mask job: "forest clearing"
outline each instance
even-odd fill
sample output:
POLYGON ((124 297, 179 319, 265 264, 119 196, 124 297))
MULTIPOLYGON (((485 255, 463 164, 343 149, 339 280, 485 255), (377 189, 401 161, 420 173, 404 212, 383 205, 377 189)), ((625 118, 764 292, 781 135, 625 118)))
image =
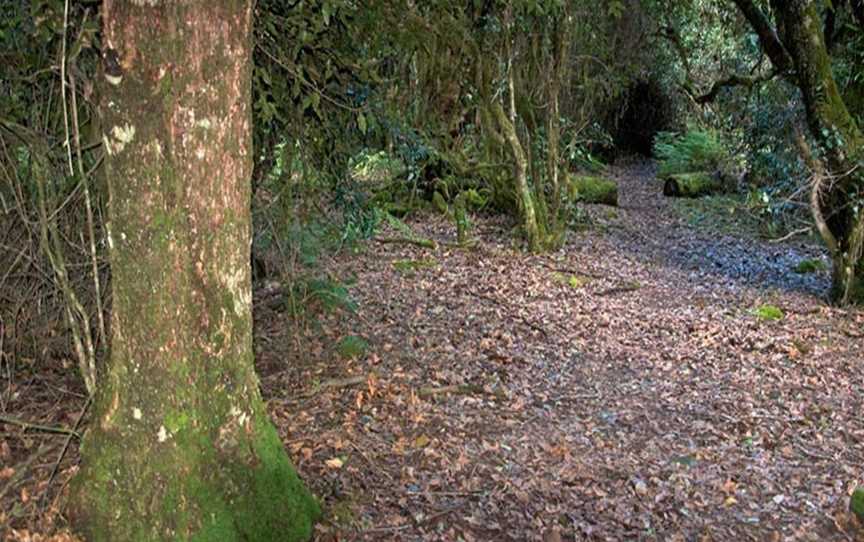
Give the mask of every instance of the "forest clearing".
POLYGON ((287 542, 360 540, 473 541, 860 541, 864 531, 864 0, 4 0, 0 21, 0 539, 16 542, 287 542))

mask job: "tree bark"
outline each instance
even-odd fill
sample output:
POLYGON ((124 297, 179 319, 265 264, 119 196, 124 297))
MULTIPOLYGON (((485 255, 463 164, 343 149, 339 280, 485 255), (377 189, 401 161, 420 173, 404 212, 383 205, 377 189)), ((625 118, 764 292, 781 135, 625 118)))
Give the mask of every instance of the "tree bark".
POLYGON ((802 91, 809 130, 823 152, 826 168, 824 176, 817 171, 812 198, 814 215, 825 221, 820 228, 827 245, 832 249, 833 266, 832 275, 832 298, 841 304, 864 303, 864 218, 858 204, 864 195, 864 173, 861 168, 864 157, 864 135, 847 106, 834 78, 831 60, 822 30, 817 3, 812 0, 770 0, 778 30, 771 28, 767 18, 751 0, 734 0, 758 34, 762 46, 777 69, 783 72, 802 91), (790 62, 794 70, 787 72, 790 62))
POLYGON ((773 2, 777 19, 784 29, 783 36, 795 66, 795 78, 804 98, 805 110, 810 131, 822 148, 830 179, 813 199, 821 205, 820 211, 836 241, 838 251, 833 255, 835 263, 833 267, 833 298, 842 304, 864 301, 864 262, 861 257, 864 246, 864 218, 857 205, 864 193, 864 173, 861 169, 864 152, 864 136, 846 105, 833 76, 831 61, 821 28, 817 4, 811 0, 791 0, 787 2, 773 2))
POLYGON ((518 136, 512 117, 508 117, 500 103, 495 103, 492 108, 501 131, 509 146, 514 159, 514 172, 516 192, 523 218, 523 225, 530 250, 538 253, 542 248, 543 243, 534 202, 534 195, 528 182, 527 173, 528 164, 526 154, 518 136))
POLYGON ((554 231, 558 231, 562 200, 562 194, 560 178, 560 157, 559 153, 560 137, 560 90, 565 79, 566 69, 569 53, 569 41, 568 31, 570 24, 568 12, 565 10, 553 21, 551 31, 551 52, 546 73, 548 98, 547 125, 548 150, 547 157, 547 175, 549 179, 551 192, 551 204, 549 205, 550 229, 554 231))
POLYGON ((82 464, 70 494, 70 515, 75 527, 90 540, 296 540, 308 538, 319 507, 299 480, 265 411, 253 365, 250 262, 251 118, 251 2, 247 0, 107 0, 103 3, 105 78, 102 106, 109 196, 108 243, 112 269, 113 306, 111 323, 112 347, 107 369, 99 382, 92 424, 81 445, 82 464))
POLYGON ((791 67, 792 61, 783 44, 765 14, 752 0, 733 0, 758 36, 762 48, 770 59, 772 63, 778 71, 784 72, 791 67))

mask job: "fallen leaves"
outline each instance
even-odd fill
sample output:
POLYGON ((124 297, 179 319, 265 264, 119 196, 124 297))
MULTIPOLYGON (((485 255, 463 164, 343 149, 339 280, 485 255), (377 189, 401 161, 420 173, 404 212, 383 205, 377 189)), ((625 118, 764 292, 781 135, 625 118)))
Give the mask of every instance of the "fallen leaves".
MULTIPOLYGON (((371 244, 363 255, 333 261, 332 276, 356 276, 357 316, 322 315, 320 324, 303 330, 266 306, 256 313, 262 391, 297 469, 328 510, 315 535, 320 540, 752 540, 846 539, 858 520, 847 511, 864 462, 862 341, 854 335, 864 324, 862 315, 825 306, 818 296, 828 284, 824 274, 795 274, 791 265, 818 250, 702 233, 675 221, 646 170, 619 171, 623 207, 605 231, 575 234, 561 252, 534 257, 512 248, 509 222, 477 216, 484 243, 475 251, 440 249, 433 253, 415 245, 371 244), (341 359, 334 347, 346 336, 364 337, 368 348, 341 359), (766 303, 782 307, 785 318, 768 323, 757 320, 749 311, 766 303), (433 258, 438 264, 399 272, 392 263, 433 258)), ((0 440, 0 482, 34 447, 31 434, 0 440)), ((453 225, 426 216, 412 227, 444 248, 453 225)), ((26 487, 29 506, 39 501, 35 483, 26 487)), ((11 494, 19 505, 23 499, 18 487, 11 494)))
POLYGON ((325 465, 329 468, 334 469, 341 469, 344 465, 344 459, 339 457, 335 457, 325 461, 325 465))

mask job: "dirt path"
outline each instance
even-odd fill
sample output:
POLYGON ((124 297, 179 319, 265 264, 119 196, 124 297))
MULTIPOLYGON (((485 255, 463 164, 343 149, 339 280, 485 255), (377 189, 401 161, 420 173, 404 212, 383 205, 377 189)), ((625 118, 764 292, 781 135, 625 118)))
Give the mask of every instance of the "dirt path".
MULTIPOLYGON (((767 540, 844 539, 849 489, 864 478, 862 315, 828 308, 822 302, 827 277, 795 274, 790 269, 804 257, 818 256, 817 250, 697 232, 674 217, 646 165, 615 171, 621 185, 622 206, 604 229, 576 235, 560 252, 542 257, 526 255, 509 245, 508 225, 479 220, 483 248, 478 251, 432 251, 373 244, 364 255, 339 263, 333 271, 357 278, 352 293, 360 307, 357 317, 324 319, 314 334, 320 341, 303 366, 296 352, 267 348, 261 353, 264 388, 302 473, 329 506, 331 521, 319 530, 319 539, 480 540, 767 540), (371 342, 369 354, 351 362, 338 360, 331 345, 345 334, 361 335, 371 342), (764 303, 778 305, 787 315, 779 322, 759 321, 751 310, 764 303), (358 386, 314 388, 316 381, 372 374, 358 386), (407 273, 394 270, 395 260, 435 258, 435 265, 407 273)), ((413 226, 436 239, 452 237, 450 225, 428 218, 413 226)), ((262 324, 261 334, 274 339, 279 322, 262 324)))
MULTIPOLYGON (((263 391, 297 468, 328 509, 316 535, 319 540, 796 540, 851 540, 846 509, 851 488, 864 482, 864 314, 825 307, 826 276, 794 274, 790 269, 803 258, 819 257, 819 249, 762 242, 696 230, 679 219, 661 194, 648 164, 614 170, 622 188, 620 209, 591 208, 597 228, 576 234, 558 253, 534 257, 513 246, 510 223, 478 218, 479 250, 426 249, 370 243, 360 255, 347 255, 327 265, 330 275, 354 282, 350 293, 360 307, 355 315, 325 314, 303 326, 273 308, 265 288, 256 293, 256 350, 263 391), (370 343, 365 355, 341 360, 334 346, 347 335, 362 336, 370 343), (781 307, 786 317, 776 322, 758 320, 751 311, 765 302, 781 307)), ((65 439, 8 427, 0 446, 0 486, 13 488, 0 509, 0 532, 16 540, 72 540, 61 513, 62 490, 78 463, 74 440, 52 484, 48 478, 65 439), (22 467, 27 479, 20 483, 4 464, 22 467)), ((73 370, 56 368, 16 381, 20 415, 52 425, 74 425, 84 401, 73 370)), ((412 227, 438 240, 453 240, 453 228, 438 217, 425 217, 412 227)))

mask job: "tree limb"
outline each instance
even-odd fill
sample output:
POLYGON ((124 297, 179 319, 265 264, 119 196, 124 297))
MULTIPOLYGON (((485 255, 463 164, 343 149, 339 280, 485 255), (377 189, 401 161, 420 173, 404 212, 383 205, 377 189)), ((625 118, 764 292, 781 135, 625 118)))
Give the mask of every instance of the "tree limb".
POLYGON ((774 71, 768 74, 759 76, 743 76, 734 74, 715 82, 707 93, 694 98, 697 104, 704 104, 714 101, 722 89, 737 86, 743 86, 749 88, 772 79, 778 75, 778 71, 774 71))
POLYGON ((837 239, 831 231, 822 213, 821 206, 821 200, 822 184, 826 174, 825 169, 821 161, 815 158, 809 145, 801 130, 796 130, 796 141, 804 161, 813 172, 810 199, 810 205, 811 211, 816 227, 827 246, 833 258, 839 252, 839 245, 837 239))
POLYGON ((851 0, 851 6, 853 14, 858 23, 859 26, 864 27, 864 0, 851 0))
POLYGON ((48 433, 71 435, 80 439, 80 434, 75 431, 63 427, 49 426, 33 423, 27 421, 4 415, 0 415, 0 423, 11 425, 16 425, 21 427, 25 430, 31 430, 48 433))
POLYGON ((777 71, 782 72, 789 71, 793 65, 792 59, 779 37, 765 13, 756 6, 752 0, 732 0, 738 7, 753 29, 757 34, 763 50, 771 60, 777 71))

